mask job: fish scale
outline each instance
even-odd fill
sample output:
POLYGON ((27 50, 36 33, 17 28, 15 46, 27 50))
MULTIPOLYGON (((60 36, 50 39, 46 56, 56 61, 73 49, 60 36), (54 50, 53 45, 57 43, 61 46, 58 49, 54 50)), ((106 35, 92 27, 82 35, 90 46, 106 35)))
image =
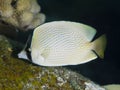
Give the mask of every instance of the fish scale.
MULTIPOLYGON (((79 49, 78 47, 80 47, 80 42, 82 47, 83 43, 85 43, 85 41, 86 37, 80 33, 78 29, 76 28, 72 29, 73 27, 72 28, 68 27, 70 28, 67 27, 63 28, 65 27, 60 27, 56 28, 55 26, 50 26, 52 27, 51 29, 48 25, 48 28, 40 27, 42 28, 34 33, 37 33, 38 35, 37 34, 38 38, 37 36, 38 40, 39 43, 37 44, 40 45, 40 50, 44 49, 42 48, 48 48, 49 46, 50 50, 49 55, 46 57, 49 57, 45 60, 46 62, 46 63, 50 61, 51 62, 58 60, 59 60, 59 64, 60 63, 64 62, 64 59, 67 57, 69 57, 71 51, 72 54, 72 52, 79 53, 74 51, 80 51, 78 50, 74 50, 78 48, 79 49)), ((81 56, 80 53, 79 56, 81 56)), ((60 24, 59 26, 61 26, 60 24)), ((44 58, 46 58, 45 56, 44 58)))
MULTIPOLYGON (((49 22, 39 26, 40 27, 35 28, 32 38, 31 47, 31 52, 32 62, 39 65, 46 66, 60 66, 71 65, 75 65, 85 63, 95 59, 99 56, 102 58, 104 57, 104 52, 106 44, 106 39, 105 35, 103 35, 94 41, 92 43, 91 41, 95 35, 96 34, 96 30, 93 28, 87 25, 79 23, 67 21, 52 21, 54 22, 49 22), (94 50, 95 52, 92 51, 94 50)), ((23 54, 25 54, 21 52, 18 57, 22 57, 23 54)), ((25 52, 24 49, 23 52, 25 52)))
POLYGON ((79 37, 81 36, 78 37, 77 33, 72 32, 68 33, 65 33, 59 30, 55 30, 53 28, 54 31, 51 30, 51 29, 46 31, 40 32, 42 33, 38 35, 39 41, 39 45, 42 44, 43 46, 43 43, 45 47, 46 46, 51 45, 52 48, 53 45, 57 45, 55 46, 59 45, 58 46, 62 44, 63 43, 64 45, 66 41, 67 43, 69 41, 68 45, 69 44, 74 44, 75 47, 76 44, 79 44, 80 41, 82 42, 83 40, 82 39, 84 38, 79 37), (81 38, 81 40, 79 40, 77 39, 80 39, 81 38), (77 43, 75 44, 73 43, 77 43), (76 42, 77 41, 79 42, 76 42))

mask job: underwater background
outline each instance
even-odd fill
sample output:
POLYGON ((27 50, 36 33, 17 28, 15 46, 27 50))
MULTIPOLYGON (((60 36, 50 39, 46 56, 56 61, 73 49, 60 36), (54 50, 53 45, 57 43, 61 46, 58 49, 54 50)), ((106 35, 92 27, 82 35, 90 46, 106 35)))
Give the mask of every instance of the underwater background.
POLYGON ((44 12, 46 16, 47 19, 46 22, 50 21, 59 20, 65 20, 79 22, 90 25, 97 29, 97 34, 95 38, 99 36, 104 33, 107 35, 107 46, 105 54, 105 58, 102 60, 100 59, 94 60, 88 63, 80 65, 74 66, 68 66, 68 68, 69 68, 80 73, 85 76, 89 78, 97 83, 102 84, 109 84, 113 83, 118 84, 120 83, 120 44, 120 21, 119 23, 120 17, 120 1, 118 0, 39 0, 39 4, 40 4, 42 8, 42 12, 44 12))
MULTIPOLYGON (((81 74, 86 77, 90 78, 93 81, 101 85, 110 84, 114 83, 115 84, 120 84, 120 1, 118 0, 38 0, 39 5, 40 4, 42 11, 46 16, 46 22, 52 21, 61 20, 73 21, 83 23, 91 26, 97 29, 97 33, 95 38, 99 37, 100 35, 105 33, 107 37, 107 47, 105 53, 105 57, 103 60, 99 59, 99 58, 88 63, 83 64, 79 65, 71 66, 66 66, 67 68, 77 72, 81 74)), ((10 35, 9 37, 18 41, 24 43, 27 41, 29 34, 33 33, 31 32, 33 31, 23 32, 19 31, 21 32, 16 34, 18 35, 10 35)))

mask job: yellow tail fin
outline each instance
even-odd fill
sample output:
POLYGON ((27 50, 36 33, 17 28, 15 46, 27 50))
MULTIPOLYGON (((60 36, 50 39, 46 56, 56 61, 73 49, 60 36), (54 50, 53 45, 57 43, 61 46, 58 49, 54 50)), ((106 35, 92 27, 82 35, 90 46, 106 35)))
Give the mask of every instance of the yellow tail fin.
POLYGON ((107 40, 106 39, 106 35, 105 34, 99 37, 99 38, 92 42, 93 48, 92 49, 96 52, 99 57, 103 59, 104 57, 104 53, 106 46, 107 40))

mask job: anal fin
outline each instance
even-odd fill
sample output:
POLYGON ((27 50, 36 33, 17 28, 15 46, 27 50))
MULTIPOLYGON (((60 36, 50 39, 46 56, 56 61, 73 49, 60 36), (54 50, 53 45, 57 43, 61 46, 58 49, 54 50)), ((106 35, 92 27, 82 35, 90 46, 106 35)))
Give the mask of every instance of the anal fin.
POLYGON ((97 58, 98 57, 93 51, 89 51, 82 59, 81 63, 85 63, 93 60, 97 58))

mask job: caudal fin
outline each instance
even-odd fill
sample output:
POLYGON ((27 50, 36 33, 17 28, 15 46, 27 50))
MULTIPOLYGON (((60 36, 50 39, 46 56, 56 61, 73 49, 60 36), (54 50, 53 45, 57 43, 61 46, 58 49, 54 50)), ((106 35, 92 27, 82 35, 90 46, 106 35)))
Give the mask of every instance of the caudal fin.
POLYGON ((105 34, 99 37, 99 38, 92 42, 92 44, 93 48, 92 48, 100 58, 104 58, 104 53, 106 46, 107 40, 106 39, 106 35, 105 34))

